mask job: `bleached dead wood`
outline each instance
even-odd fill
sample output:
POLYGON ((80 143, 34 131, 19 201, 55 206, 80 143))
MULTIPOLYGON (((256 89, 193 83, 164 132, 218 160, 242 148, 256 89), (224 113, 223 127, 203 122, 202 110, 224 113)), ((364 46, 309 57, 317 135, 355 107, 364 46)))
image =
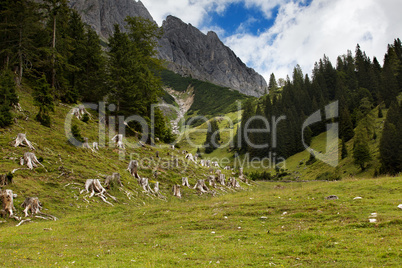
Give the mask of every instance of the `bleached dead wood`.
POLYGON ((31 211, 31 214, 39 214, 41 207, 42 209, 41 204, 38 198, 39 197, 27 197, 21 206, 22 207, 24 208, 25 217, 28 217, 28 211, 31 211))
POLYGON ((225 168, 223 169, 227 170, 231 170, 231 167, 229 166, 225 166, 225 168))
POLYGON ((216 188, 216 184, 215 177, 211 175, 209 175, 208 178, 209 186, 214 187, 212 188, 216 188))
POLYGON ((127 170, 129 171, 132 176, 134 176, 138 181, 140 178, 138 174, 138 161, 136 160, 131 160, 129 163, 127 170))
POLYGON ((36 168, 38 163, 40 165, 44 168, 45 168, 38 160, 35 155, 34 153, 30 152, 26 152, 23 157, 20 158, 20 165, 27 165, 28 168, 32 170, 35 166, 36 168))
POLYGON ((209 191, 208 187, 206 186, 205 181, 204 179, 199 179, 194 187, 194 189, 196 189, 200 190, 201 193, 205 193, 209 191))
POLYGON ((187 159, 193 162, 195 162, 194 157, 191 153, 187 153, 189 154, 186 154, 185 159, 187 159))
POLYGON ((93 150, 98 151, 99 149, 99 144, 97 142, 93 142, 93 150))
POLYGON ((217 178, 219 183, 223 186, 225 186, 225 174, 220 174, 217 178))
POLYGON ((14 147, 23 146, 28 146, 30 149, 35 150, 35 149, 32 145, 30 141, 26 138, 26 134, 20 133, 18 133, 17 138, 16 136, 14 143, 13 141, 13 145, 14 147))
POLYGON ((182 177, 182 186, 185 186, 189 188, 191 187, 188 180, 188 177, 182 177))
POLYGON ((173 188, 173 196, 175 196, 179 198, 181 198, 180 185, 174 185, 173 188))
POLYGON ((140 186, 142 186, 143 190, 148 193, 153 193, 152 189, 150 187, 148 178, 140 178, 138 182, 139 182, 140 186))
POLYGON ((3 190, 0 189, 0 198, 2 205, 2 210, 9 214, 9 217, 13 217, 13 212, 15 209, 13 202, 14 198, 18 197, 17 196, 16 194, 13 194, 12 190, 9 189, 3 190))
POLYGON ((99 180, 100 179, 87 179, 85 185, 85 189, 88 193, 91 192, 90 197, 91 197, 96 193, 100 193, 103 195, 106 191, 102 186, 99 180))
POLYGON ((82 147, 85 149, 90 149, 93 153, 94 151, 90 146, 88 140, 88 138, 84 137, 84 144, 83 142, 82 147))
POLYGON ((216 162, 211 162, 212 166, 215 167, 219 167, 219 166, 218 162, 214 161, 216 162))
POLYGON ((207 167, 211 167, 211 161, 210 160, 206 160, 205 165, 207 167))
POLYGON ((113 173, 113 175, 106 176, 104 186, 105 184, 105 188, 109 189, 115 183, 121 187, 123 186, 120 179, 120 174, 118 173, 113 173))
POLYGON ((25 220, 21 220, 16 226, 17 227, 21 225, 26 222, 30 222, 32 220, 30 219, 23 219, 25 220))
POLYGON ((229 186, 235 188, 239 188, 241 187, 239 182, 233 177, 230 177, 228 181, 229 186))
POLYGON ((200 164, 203 168, 206 164, 205 163, 205 160, 200 160, 200 164))
POLYGON ((170 149, 174 150, 175 149, 175 145, 170 145, 170 149))
POLYGON ((160 198, 165 199, 166 197, 161 194, 160 191, 159 186, 159 182, 156 182, 154 186, 154 190, 153 188, 155 194, 160 198))
POLYGON ((121 149, 125 149, 125 146, 123 142, 123 134, 119 134, 115 135, 112 139, 112 141, 114 141, 116 146, 121 149))
POLYGON ((81 120, 83 115, 86 114, 88 114, 89 117, 92 118, 91 114, 86 110, 84 105, 80 105, 77 107, 72 109, 72 113, 77 119, 81 120))

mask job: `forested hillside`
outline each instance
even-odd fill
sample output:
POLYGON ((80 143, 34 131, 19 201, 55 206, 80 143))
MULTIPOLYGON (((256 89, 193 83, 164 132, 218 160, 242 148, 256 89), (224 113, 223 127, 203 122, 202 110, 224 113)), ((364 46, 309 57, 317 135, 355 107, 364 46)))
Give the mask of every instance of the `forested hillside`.
MULTIPOLYGON (((257 106, 252 101, 245 105, 241 124, 234 139, 236 150, 240 153, 248 153, 253 157, 261 158, 268 157, 270 153, 286 158, 306 149, 303 143, 310 144, 311 138, 327 131, 327 125, 335 122, 339 123, 339 137, 343 145, 354 137, 353 146, 353 151, 348 153, 354 157, 356 163, 364 170, 366 164, 371 158, 367 143, 371 140, 378 138, 374 126, 374 117, 382 117, 382 109, 389 109, 385 124, 384 131, 380 144, 380 154, 381 166, 377 168, 383 173, 396 174, 402 170, 401 147, 402 128, 401 124, 402 120, 401 105, 397 98, 402 90, 402 47, 400 39, 396 39, 387 49, 382 67, 377 58, 370 59, 361 48, 357 45, 354 56, 350 50, 344 55, 338 57, 334 66, 326 56, 315 63, 311 78, 303 73, 299 65, 294 68, 292 79, 287 77, 285 84, 279 91, 277 86, 270 80, 271 93, 263 97, 257 106), (270 133, 265 132, 245 134, 246 124, 249 119, 249 128, 267 130, 266 123, 260 118, 265 118, 271 123, 277 123, 277 129, 270 129, 270 133), (310 125, 302 131, 303 124, 309 116, 320 110, 318 116, 325 119, 310 125), (326 115, 325 106, 337 101, 339 111, 331 118, 326 115), (248 144, 258 145, 270 145, 257 148, 248 144), (374 107, 378 107, 378 113, 374 114, 374 107), (246 142, 246 135, 250 142, 246 142)), ((347 154, 345 146, 341 149, 343 155, 347 154)))

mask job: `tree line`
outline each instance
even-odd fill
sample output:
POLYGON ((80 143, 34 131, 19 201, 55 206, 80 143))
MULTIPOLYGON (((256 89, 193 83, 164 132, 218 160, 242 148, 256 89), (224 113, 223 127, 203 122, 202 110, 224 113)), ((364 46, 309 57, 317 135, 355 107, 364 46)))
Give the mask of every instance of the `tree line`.
MULTIPOLYGON (((151 125, 151 104, 156 103, 162 94, 161 80, 156 74, 162 63, 154 58, 156 45, 155 40, 160 34, 160 29, 151 21, 137 17, 127 17, 125 31, 115 24, 115 34, 109 38, 107 45, 102 46, 99 36, 90 26, 83 23, 79 14, 68 6, 68 0, 45 0, 41 1, 23 0, 1 0, 0 5, 0 69, 1 73, 0 86, 1 97, 0 104, 0 128, 12 124, 10 108, 18 102, 15 88, 25 84, 32 88, 35 104, 39 110, 36 118, 42 125, 51 126, 51 114, 56 101, 67 103, 106 101, 117 105, 113 115, 138 115, 144 118, 147 124, 151 125)), ((161 112, 157 108, 154 115, 155 137, 168 142, 172 139, 169 129, 161 112)), ((141 132, 140 124, 130 123, 130 129, 141 132)))
POLYGON ((371 157, 368 145, 368 141, 377 137, 374 127, 374 117, 379 115, 373 113, 373 108, 378 106, 381 112, 381 107, 389 110, 380 144, 381 172, 395 174, 402 171, 402 128, 401 105, 397 99, 402 90, 402 45, 400 39, 396 39, 393 44, 389 44, 382 67, 376 58, 370 59, 358 44, 353 55, 350 50, 345 54, 337 58, 336 67, 332 64, 326 55, 315 63, 311 78, 303 73, 299 65, 293 69, 292 79, 287 77, 282 88, 279 89, 274 74, 270 76, 269 86, 270 92, 259 100, 257 106, 255 102, 250 101, 245 104, 241 122, 234 140, 234 149, 239 153, 249 153, 251 157, 264 158, 273 153, 285 158, 305 150, 302 140, 302 125, 308 117, 317 111, 321 111, 321 117, 325 118, 324 107, 334 101, 339 101, 339 118, 323 120, 306 128, 303 134, 305 143, 309 144, 314 136, 326 131, 326 125, 335 121, 339 123, 339 136, 342 146, 341 158, 345 158, 348 154, 353 155, 356 164, 364 170, 371 157), (251 129, 267 130, 267 121, 276 126, 274 130, 270 124, 269 132, 246 132, 251 129), (347 152, 345 143, 354 138, 353 152, 347 152), (286 120, 277 120, 283 115, 286 120), (250 117, 254 119, 246 125, 250 117))

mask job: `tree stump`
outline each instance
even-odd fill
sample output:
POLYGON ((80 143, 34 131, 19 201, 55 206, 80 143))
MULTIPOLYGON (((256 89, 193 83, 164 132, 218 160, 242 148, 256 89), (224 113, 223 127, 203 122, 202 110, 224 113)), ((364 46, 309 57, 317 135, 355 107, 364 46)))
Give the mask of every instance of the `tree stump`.
POLYGON ((149 193, 153 193, 152 189, 150 187, 149 183, 148 178, 140 178, 138 182, 139 182, 140 186, 142 186, 142 187, 144 191, 149 193))
POLYGON ((12 184, 13 174, 11 173, 7 173, 9 174, 1 174, 0 177, 0 186, 5 186, 11 184, 12 184))
POLYGON ((99 144, 97 142, 93 142, 93 150, 98 151, 99 151, 99 144))
POLYGON ((205 193, 209 191, 209 190, 205 183, 204 179, 199 179, 194 187, 194 189, 198 189, 201 193, 205 193))
POLYGON ((239 188, 241 187, 239 183, 234 177, 230 177, 228 181, 229 185, 230 186, 234 188, 239 188))
POLYGON ((219 183, 223 186, 225 186, 225 174, 220 174, 217 178, 219 183))
POLYGON ((35 166, 36 169, 38 163, 40 165, 44 168, 45 168, 38 160, 35 155, 34 153, 30 152, 26 152, 23 157, 20 158, 20 165, 27 165, 28 168, 32 170, 35 166))
POLYGON ((26 134, 20 133, 19 133, 16 138, 14 142, 13 141, 13 145, 14 147, 23 146, 28 146, 30 149, 35 150, 35 149, 32 145, 30 141, 26 138, 26 134))
POLYGON ((38 197, 27 197, 21 206, 21 207, 25 208, 23 212, 25 213, 25 217, 28 217, 28 211, 30 210, 32 215, 40 213, 41 205, 40 201, 39 201, 38 197))
POLYGON ((137 171, 138 167, 138 161, 136 160, 131 160, 129 163, 127 170, 129 171, 132 176, 134 176, 138 181, 140 178, 137 171))
POLYGON ((195 162, 193 155, 191 153, 187 153, 189 154, 186 154, 185 159, 187 159, 193 162, 195 162))
POLYGON ((114 141, 116 146, 121 149, 125 149, 125 146, 123 142, 123 134, 119 134, 115 135, 112 139, 112 141, 114 141))
POLYGON ((84 143, 82 145, 83 148, 86 149, 91 149, 89 150, 94 151, 90 146, 88 140, 88 138, 84 137, 84 143))
POLYGON ((117 184, 118 185, 121 187, 123 186, 120 179, 120 174, 118 173, 113 173, 113 175, 106 176, 104 185, 106 189, 110 189, 112 186, 117 184))
POLYGON ((175 196, 179 198, 181 198, 180 185, 174 185, 173 188, 173 196, 175 196))
POLYGON ((0 200, 2 204, 2 209, 6 214, 8 211, 9 217, 11 217, 13 216, 13 212, 15 209, 13 202, 13 199, 17 197, 17 195, 15 194, 13 194, 12 190, 8 189, 4 190, 0 190, 0 200))
POLYGON ((188 181, 188 177, 182 177, 182 186, 185 186, 189 188, 191 187, 188 181))
POLYGON ((91 197, 96 193, 99 193, 103 195, 106 191, 102 186, 99 180, 100 179, 87 179, 85 185, 85 189, 88 193, 91 192, 90 198, 91 197))
POLYGON ((216 188, 216 181, 214 176, 210 175, 208 177, 209 186, 212 186, 210 187, 216 188))
POLYGON ((72 109, 72 113, 77 119, 81 120, 84 114, 87 114, 90 118, 92 117, 90 113, 86 110, 84 105, 80 105, 77 107, 72 109))
POLYGON ((211 161, 210 160, 206 160, 205 165, 207 167, 211 167, 211 161))

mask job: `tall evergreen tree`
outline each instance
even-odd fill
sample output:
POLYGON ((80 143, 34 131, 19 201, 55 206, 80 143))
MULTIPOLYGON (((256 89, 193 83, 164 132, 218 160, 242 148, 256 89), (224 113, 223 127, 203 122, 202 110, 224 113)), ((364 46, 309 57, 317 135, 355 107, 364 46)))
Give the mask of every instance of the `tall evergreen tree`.
POLYGON ((271 73, 269 81, 268 88, 269 92, 272 92, 270 91, 275 92, 273 91, 277 90, 278 86, 274 73, 271 73))
POLYGON ((12 115, 10 111, 13 104, 18 104, 18 98, 16 94, 15 89, 16 85, 15 85, 12 73, 9 71, 2 71, 0 78, 0 128, 3 128, 12 124, 12 115))
POLYGON ((395 101, 390 106, 384 126, 379 148, 380 153, 381 171, 383 173, 388 173, 393 175, 398 173, 402 171, 402 137, 402 105, 398 105, 395 101))
POLYGON ((370 149, 368 144, 369 140, 367 136, 363 131, 360 128, 356 135, 353 146, 353 155, 354 163, 359 166, 363 172, 366 168, 366 164, 372 159, 370 152, 370 149))
POLYGON ((215 118, 214 119, 208 122, 208 128, 206 136, 206 140, 204 144, 205 149, 205 153, 209 154, 219 147, 220 139, 219 127, 217 122, 215 118))
POLYGON ((42 75, 41 79, 38 80, 36 85, 34 89, 34 95, 33 93, 34 101, 34 105, 39 107, 39 111, 37 115, 36 116, 36 120, 40 122, 43 125, 49 127, 51 126, 51 119, 49 113, 54 111, 54 101, 52 93, 50 86, 47 82, 46 77, 45 75, 42 75))

